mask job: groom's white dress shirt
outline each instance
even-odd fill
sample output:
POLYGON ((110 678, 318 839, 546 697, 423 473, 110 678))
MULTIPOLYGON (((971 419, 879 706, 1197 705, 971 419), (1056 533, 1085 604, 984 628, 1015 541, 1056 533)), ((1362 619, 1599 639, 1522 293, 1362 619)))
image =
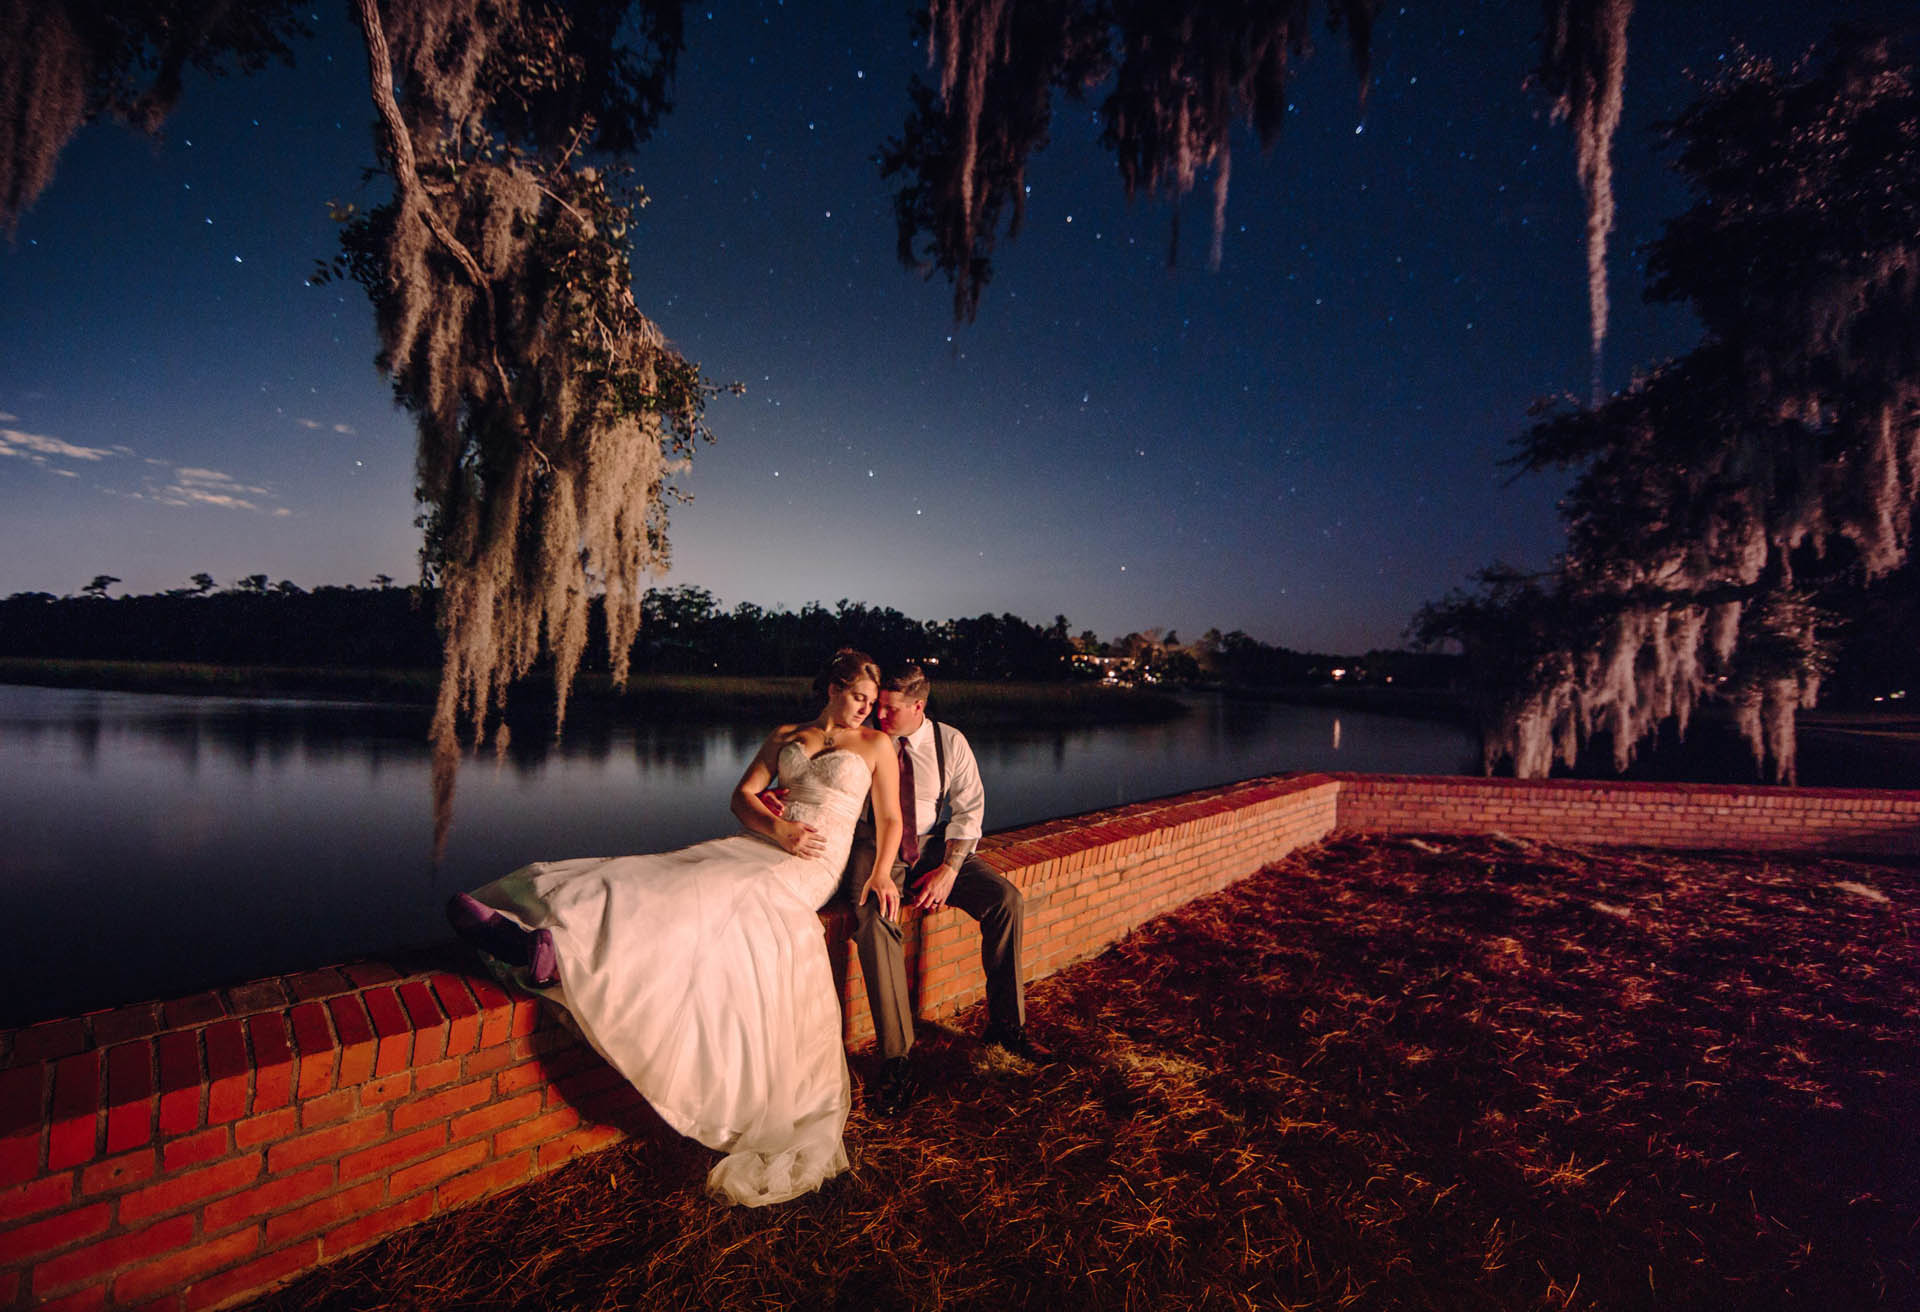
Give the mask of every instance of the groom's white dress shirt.
MULTIPOLYGON (((964 735, 950 725, 942 724, 947 770, 948 796, 952 815, 945 832, 949 865, 953 862, 953 853, 969 853, 984 833, 985 794, 976 759, 964 735)), ((935 721, 927 719, 905 740, 914 775, 916 829, 922 838, 931 831, 937 819, 936 808, 940 792, 940 772, 934 743, 935 721)))

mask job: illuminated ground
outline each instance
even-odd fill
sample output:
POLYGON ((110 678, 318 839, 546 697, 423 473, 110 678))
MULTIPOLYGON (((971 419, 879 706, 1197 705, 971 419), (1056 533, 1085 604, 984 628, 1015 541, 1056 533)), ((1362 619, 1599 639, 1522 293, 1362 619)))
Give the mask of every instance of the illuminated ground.
POLYGON ((987 1056, 960 1033, 935 1031, 921 1052, 940 1085, 897 1124, 876 1124, 857 1103, 847 1135, 856 1170, 810 1200, 758 1212, 721 1207, 700 1193, 710 1153, 657 1130, 508 1196, 422 1226, 286 1290, 267 1305, 285 1308, 967 1307, 1126 1308, 1915 1308, 1920 1293, 1920 865, 1551 848, 1492 839, 1329 842, 1167 919, 1032 990, 1030 1020, 1057 1058, 1041 1069, 987 1056))

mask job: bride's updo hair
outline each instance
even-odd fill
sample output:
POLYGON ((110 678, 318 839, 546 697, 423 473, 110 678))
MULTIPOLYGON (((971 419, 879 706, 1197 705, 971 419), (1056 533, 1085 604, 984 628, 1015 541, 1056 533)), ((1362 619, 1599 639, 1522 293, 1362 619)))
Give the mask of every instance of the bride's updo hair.
POLYGON ((849 687, 863 679, 871 680, 877 689, 881 679, 880 669, 872 657, 856 649, 847 646, 836 651, 821 674, 816 678, 813 688, 816 697, 824 698, 831 687, 849 687))

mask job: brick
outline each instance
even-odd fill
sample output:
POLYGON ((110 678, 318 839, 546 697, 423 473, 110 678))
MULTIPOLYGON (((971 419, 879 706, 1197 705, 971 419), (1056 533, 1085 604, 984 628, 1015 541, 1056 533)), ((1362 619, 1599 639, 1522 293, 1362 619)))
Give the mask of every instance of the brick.
POLYGON ((329 999, 327 1006, 340 1042, 340 1063, 337 1081, 343 1087, 363 1083, 373 1072, 375 1051, 373 1029, 358 994, 350 994, 329 999))
POLYGON ((205 1025, 223 1018, 226 1014, 225 1005, 216 993, 205 992, 183 998, 170 1000, 162 1004, 164 1023, 170 1029, 181 1029, 205 1025))
POLYGON ((192 1216, 177 1216, 135 1232, 95 1242, 39 1263, 32 1274, 32 1292, 39 1299, 84 1282, 95 1281, 122 1268, 179 1248, 193 1239, 194 1222, 192 1216))
POLYGON ((435 1196, 424 1192, 397 1204, 359 1218, 327 1234, 322 1240, 324 1256, 330 1258, 351 1251, 391 1232, 419 1222, 433 1213, 435 1196))
POLYGON ((447 1127, 443 1124, 437 1124, 343 1157, 339 1163, 340 1178, 343 1183, 372 1174, 386 1174, 402 1164, 414 1161, 443 1147, 447 1141, 447 1127))
POLYGON ((539 1026, 542 1019, 541 1004, 535 999, 528 998, 514 1000, 512 1024, 508 1034, 513 1037, 520 1037, 533 1033, 539 1026))
POLYGON ((461 1077, 464 1063, 459 1058, 448 1058, 428 1065, 414 1067, 412 1072, 414 1091, 420 1092, 439 1087, 461 1077))
POLYGON ((480 1009, 459 977, 446 973, 435 973, 430 982, 441 1010, 449 1019, 449 1033, 446 1049, 448 1056, 458 1056, 472 1051, 478 1043, 480 1009))
POLYGON ((225 992, 229 1013, 236 1016, 249 1016, 266 1013, 276 1013, 286 1006, 289 1000, 285 986, 280 979, 271 977, 232 987, 225 992))
POLYGON ((284 982, 289 993, 297 1000, 309 1000, 326 998, 351 991, 353 986, 340 971, 333 967, 300 973, 286 978, 284 982))
POLYGON ((54 1300, 34 1303, 39 1312, 99 1312, 107 1306, 107 1288, 103 1283, 54 1300))
POLYGON ((163 1033, 158 1040, 160 1097, 159 1124, 162 1135, 177 1135, 200 1127, 203 1089, 197 1032, 188 1030, 163 1033))
POLYGON ((74 1188, 74 1177, 71 1172, 46 1177, 0 1192, 0 1217, 6 1217, 8 1225, 55 1207, 62 1206, 71 1200, 74 1188))
POLYGON ((45 1107, 47 1098, 48 1068, 45 1064, 36 1064, 0 1071, 0 1188, 28 1181, 40 1173, 42 1144, 46 1129, 45 1107))
POLYGON ((359 1094, 362 1105, 370 1107, 405 1097, 413 1090, 413 1072, 408 1069, 403 1069, 389 1076, 372 1080, 363 1085, 359 1094))
POLYGON ((266 1241, 271 1245, 287 1240, 312 1235, 375 1209, 384 1200, 385 1180, 372 1180, 356 1187, 332 1194, 304 1206, 268 1217, 265 1225, 266 1241))
POLYGON ((182 1210, 211 1199, 232 1193, 258 1178, 261 1166, 260 1154, 254 1153, 171 1176, 122 1198, 119 1207, 119 1222, 126 1225, 182 1210))
POLYGON ((400 1002, 414 1035, 411 1061, 418 1066, 441 1060, 447 1049, 448 1024, 426 981, 417 979, 403 982, 397 991, 400 1002))
POLYGON ((377 1048, 373 1072, 376 1077, 389 1075, 405 1069, 409 1063, 414 1039, 412 1028, 395 989, 368 989, 362 995, 376 1038, 377 1048))
POLYGON ((70 1057, 85 1051, 89 1045, 85 1022, 76 1017, 41 1022, 15 1033, 11 1062, 17 1066, 70 1057))
POLYGON ((544 1087, 548 1080, 547 1066, 542 1062, 531 1060, 503 1070, 495 1077, 496 1087, 501 1094, 513 1094, 529 1088, 544 1087))
POLYGON ((516 1059, 510 1050, 506 1045, 497 1045, 490 1048, 480 1048, 469 1054, 464 1059, 465 1071, 470 1075, 484 1074, 512 1064, 516 1059))
POLYGON ((120 1192, 153 1176, 157 1171, 155 1151, 149 1148, 96 1162, 82 1169, 79 1178, 79 1191, 82 1196, 91 1196, 103 1193, 120 1192))
POLYGON ((489 980, 471 979, 466 982, 481 1011, 478 1043, 481 1048, 488 1048, 506 1042, 512 1028, 512 1001, 509 995, 489 980))
POLYGON ((450 1179, 440 1185, 435 1196, 438 1210, 444 1211, 460 1207, 481 1197, 493 1194, 521 1182, 531 1174, 533 1164, 531 1154, 524 1152, 502 1160, 493 1162, 450 1179))
POLYGON ((560 1138, 541 1145, 536 1151, 539 1167, 543 1172, 578 1155, 597 1151, 620 1141, 625 1136, 619 1129, 609 1126, 591 1126, 582 1128, 560 1138))
POLYGON ((393 1172, 388 1177, 387 1184, 391 1196, 399 1198, 431 1186, 450 1176, 460 1173, 480 1164, 489 1157, 489 1148, 483 1141, 473 1141, 393 1172))
POLYGON ((289 1107, 242 1120, 233 1126, 233 1137, 235 1146, 242 1149, 256 1147, 261 1144, 290 1138, 300 1129, 298 1109, 289 1107))
POLYGON ((417 1098, 394 1109, 391 1128, 398 1132, 432 1121, 443 1120, 481 1104, 492 1095, 492 1082, 483 1078, 427 1097, 417 1098))
POLYGON ((254 1091, 249 1110, 256 1113, 286 1106, 291 1100, 294 1072, 292 1051, 284 1018, 277 1012, 251 1016, 245 1024, 253 1056, 254 1091))
POLYGON ((299 1105, 300 1128, 304 1130, 316 1128, 346 1119, 357 1109, 357 1100, 352 1090, 345 1090, 304 1100, 299 1105))
POLYGON ((142 1003, 96 1014, 90 1022, 95 1046, 108 1047, 133 1040, 150 1037, 158 1032, 161 1027, 158 1003, 142 1003))
POLYGON ((147 1143, 152 1137, 154 1114, 152 1099, 154 1093, 153 1052, 149 1042, 127 1042, 106 1051, 107 1093, 107 1120, 106 1151, 111 1155, 147 1143))
POLYGON ((383 1114, 363 1117, 275 1144, 268 1149, 268 1169, 275 1174, 310 1162, 334 1158, 385 1137, 387 1132, 386 1119, 383 1114))
POLYGON ((208 1081, 206 1120, 210 1124, 223 1124, 238 1119, 246 1113, 250 1070, 243 1029, 237 1020, 226 1019, 207 1027, 203 1033, 208 1081))
POLYGON ((48 1169, 58 1170, 90 1160, 96 1155, 101 1085, 101 1053, 94 1051, 59 1059, 55 1064, 53 1096, 49 1116, 48 1169))
POLYGON ((561 1107, 521 1124, 502 1131, 495 1136, 493 1148, 496 1155, 503 1157, 522 1148, 553 1139, 573 1129, 579 1122, 579 1115, 573 1108, 561 1107))
POLYGON ((212 1235, 240 1223, 251 1222, 263 1216, 278 1213, 333 1189, 335 1182, 333 1167, 329 1164, 320 1164, 295 1173, 271 1179, 252 1188, 209 1203, 202 1211, 203 1231, 212 1235))
POLYGON ((201 1312, 222 1306, 246 1294, 262 1292, 296 1274, 319 1264, 320 1254, 318 1240, 310 1240, 271 1253, 234 1269, 191 1284, 185 1291, 185 1305, 189 1312, 201 1312))
POLYGON ((364 990, 374 985, 388 983, 400 978, 399 972, 385 962, 362 961, 345 964, 340 969, 356 987, 364 990))
POLYGON ((260 1240, 257 1231, 247 1230, 174 1251, 159 1260, 140 1266, 118 1278, 113 1285, 114 1301, 123 1305, 181 1286, 196 1277, 228 1267, 257 1251, 260 1240))
POLYGON ((228 1154, 233 1146, 229 1130, 224 1127, 214 1127, 165 1143, 161 1150, 162 1168, 170 1172, 189 1168, 228 1154))
POLYGON ((297 1055, 298 1068, 296 1094, 303 1099, 319 1095, 333 1088, 339 1053, 326 1007, 314 1002, 305 1002, 293 1008, 291 1014, 293 1045, 297 1055))
POLYGON ((538 1090, 532 1090, 514 1098, 491 1102, 465 1115, 454 1118, 450 1125, 450 1137, 455 1141, 491 1131, 524 1119, 534 1114, 540 1109, 543 1094, 538 1090))
POLYGON ((13 1227, 0 1233, 0 1264, 12 1264, 52 1253, 104 1232, 111 1222, 111 1203, 101 1202, 88 1206, 62 1212, 39 1221, 13 1227))

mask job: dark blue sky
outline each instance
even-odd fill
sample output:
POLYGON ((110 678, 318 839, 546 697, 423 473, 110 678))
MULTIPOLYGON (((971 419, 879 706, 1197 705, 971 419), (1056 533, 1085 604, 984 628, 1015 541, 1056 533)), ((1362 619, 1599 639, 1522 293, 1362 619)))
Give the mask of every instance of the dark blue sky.
MULTIPOLYGON (((956 328, 946 284, 924 282, 896 263, 890 201, 870 157, 902 121, 907 78, 924 64, 902 2, 793 2, 692 9, 674 111, 635 162, 652 198, 633 239, 637 301, 713 378, 747 385, 709 410, 718 439, 680 480, 695 500, 673 512, 674 582, 770 607, 852 598, 932 619, 994 611, 1099 631, 1242 629, 1266 641, 1327 651, 1396 645, 1412 612, 1494 559, 1544 566, 1558 543, 1552 481, 1510 484, 1498 463, 1535 397, 1587 389, 1583 222, 1568 133, 1521 84, 1535 57, 1536 5, 1432 0, 1383 11, 1366 114, 1337 37, 1301 66, 1288 124, 1271 157, 1237 143, 1223 268, 1205 271, 1208 198, 1189 199, 1180 268, 1166 268, 1168 208, 1125 199, 1089 106, 1064 105, 1033 169, 1026 231, 1002 248, 976 324, 956 328)), ((363 57, 343 12, 322 7, 296 70, 194 83, 159 143, 105 125, 83 131, 0 263, 0 591, 72 592, 101 572, 140 592, 261 572, 306 586, 416 575, 411 428, 374 369, 371 311, 357 286, 306 287, 314 261, 335 251, 328 200, 375 202, 363 57)), ((1692 97, 1685 69, 1706 70, 1737 40, 1774 55, 1796 55, 1838 15, 1886 6, 1642 0, 1631 26, 1607 383, 1694 342, 1685 312, 1642 304, 1635 249, 1687 202, 1647 130, 1692 97)))

